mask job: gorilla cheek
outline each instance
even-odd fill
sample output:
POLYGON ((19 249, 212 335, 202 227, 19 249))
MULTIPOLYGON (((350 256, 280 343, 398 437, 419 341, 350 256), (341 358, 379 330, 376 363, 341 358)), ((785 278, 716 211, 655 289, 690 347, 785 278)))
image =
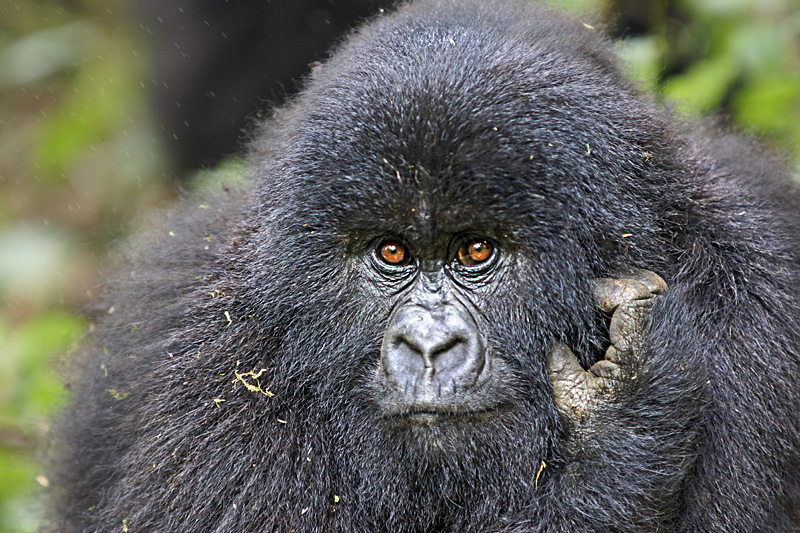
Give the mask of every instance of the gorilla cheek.
POLYGON ((384 395, 380 402, 387 415, 421 414, 419 413, 450 415, 465 414, 493 407, 486 402, 480 390, 490 377, 491 366, 485 342, 471 313, 463 303, 450 297, 447 301, 433 304, 408 301, 401 303, 390 318, 382 343, 380 365, 376 378, 384 395))

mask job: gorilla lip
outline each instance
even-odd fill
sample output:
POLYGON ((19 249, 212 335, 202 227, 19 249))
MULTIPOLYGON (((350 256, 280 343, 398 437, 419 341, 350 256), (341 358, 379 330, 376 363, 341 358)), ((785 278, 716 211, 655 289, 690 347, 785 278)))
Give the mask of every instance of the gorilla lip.
POLYGON ((418 408, 406 409, 401 412, 386 414, 385 419, 406 420, 425 422, 431 422, 441 420, 453 420, 465 418, 484 418, 500 412, 503 408, 502 403, 484 408, 477 408, 473 410, 465 409, 452 409, 418 408))

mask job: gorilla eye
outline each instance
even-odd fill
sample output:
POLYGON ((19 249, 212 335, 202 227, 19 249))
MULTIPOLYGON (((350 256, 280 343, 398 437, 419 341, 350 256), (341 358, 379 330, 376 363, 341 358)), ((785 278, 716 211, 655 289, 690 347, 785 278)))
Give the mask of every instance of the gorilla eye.
POLYGON ((486 262, 492 257, 493 249, 492 245, 488 242, 483 240, 475 240, 461 246, 457 252, 458 262, 465 266, 475 266, 486 262))
POLYGON ((398 266, 402 265, 407 261, 408 255, 404 246, 396 241, 385 241, 379 245, 377 252, 378 252, 378 257, 385 263, 394 266, 398 266))

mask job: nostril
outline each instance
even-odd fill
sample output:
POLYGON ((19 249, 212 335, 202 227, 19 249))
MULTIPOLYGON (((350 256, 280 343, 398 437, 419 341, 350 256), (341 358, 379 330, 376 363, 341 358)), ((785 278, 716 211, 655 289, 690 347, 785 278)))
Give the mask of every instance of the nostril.
POLYGON ((438 375, 460 381, 480 373, 484 365, 481 342, 458 333, 434 336, 429 330, 424 332, 402 332, 392 337, 384 353, 385 370, 390 374, 403 375, 414 381, 423 375, 431 377, 438 375))
POLYGON ((422 348, 417 343, 403 335, 397 335, 390 343, 387 349, 385 349, 383 354, 384 362, 384 370, 391 375, 403 375, 408 376, 422 373, 425 369, 426 365, 426 359, 423 354, 422 348))
POLYGON ((457 336, 449 339, 446 343, 442 343, 435 352, 430 355, 431 363, 434 367, 435 373, 439 375, 441 379, 451 379, 458 383, 471 383, 482 370, 485 364, 483 350, 480 342, 476 339, 470 339, 457 336))
POLYGON ((420 355, 424 352, 424 347, 413 335, 401 334, 394 339, 394 345, 398 347, 403 347, 407 350, 416 353, 420 355))
POLYGON ((424 332, 416 332, 416 335, 407 333, 400 334, 393 340, 393 347, 397 356, 403 358, 407 357, 419 359, 429 373, 445 370, 461 365, 470 358, 469 340, 460 335, 434 335, 429 331, 424 332))
POLYGON ((457 336, 459 337, 453 337, 446 339, 439 344, 435 346, 433 346, 428 354, 431 360, 436 360, 439 356, 459 347, 458 345, 466 343, 466 339, 461 338, 463 337, 457 336))

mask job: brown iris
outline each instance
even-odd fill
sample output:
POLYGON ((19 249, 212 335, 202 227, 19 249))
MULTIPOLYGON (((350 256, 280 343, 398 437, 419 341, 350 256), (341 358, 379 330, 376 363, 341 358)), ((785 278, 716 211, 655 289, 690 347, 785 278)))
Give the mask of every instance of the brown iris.
POLYGON ((407 255, 405 247, 400 243, 393 241, 389 241, 381 244, 379 250, 379 257, 385 262, 391 265, 400 265, 405 262, 407 255))
POLYGON ((485 262, 491 258, 493 250, 493 246, 486 241, 478 241, 477 240, 468 243, 460 247, 457 253, 459 262, 465 266, 474 266, 485 262))

